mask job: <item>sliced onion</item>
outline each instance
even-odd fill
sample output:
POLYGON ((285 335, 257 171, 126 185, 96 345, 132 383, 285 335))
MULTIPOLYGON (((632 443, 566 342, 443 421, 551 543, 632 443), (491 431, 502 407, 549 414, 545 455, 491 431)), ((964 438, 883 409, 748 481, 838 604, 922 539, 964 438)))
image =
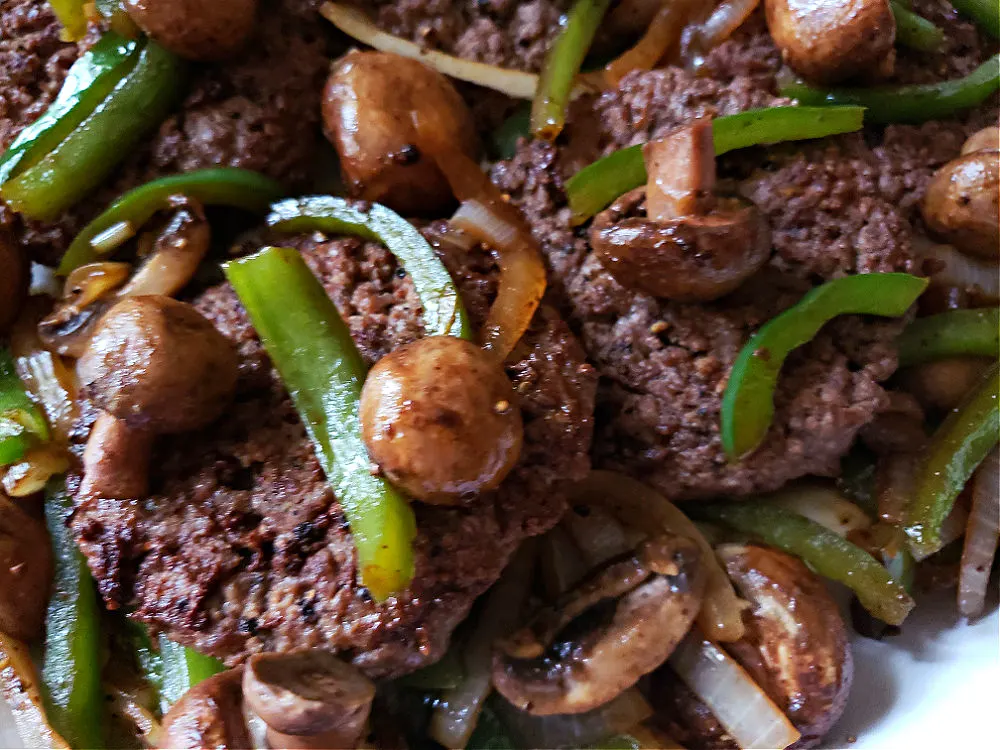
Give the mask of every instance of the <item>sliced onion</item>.
POLYGON ((507 567, 500 579, 487 594, 485 604, 479 614, 472 632, 462 651, 464 678, 460 685, 443 693, 431 719, 429 732, 432 738, 450 750, 460 750, 465 747, 474 730, 484 702, 492 689, 491 676, 493 642, 501 636, 508 634, 517 626, 530 586, 536 553, 536 546, 531 540, 523 545, 507 567))
POLYGON ((924 270, 929 276, 933 285, 958 288, 975 295, 980 304, 994 303, 1000 300, 1000 274, 997 263, 966 256, 952 246, 933 243, 923 238, 915 237, 913 245, 916 253, 923 262, 924 270))
POLYGON ((869 528, 872 520, 856 505, 848 500, 834 487, 815 483, 803 483, 792 486, 770 495, 764 496, 763 500, 805 517, 844 537, 851 531, 869 528))
POLYGON ((42 696, 38 688, 40 680, 27 645, 0 632, 0 698, 5 699, 10 707, 15 726, 27 748, 50 748, 54 750, 69 750, 70 746, 47 722, 42 696))
POLYGON ((534 96, 538 83, 537 75, 521 71, 502 68, 449 55, 436 50, 425 49, 417 44, 381 30, 365 13, 356 8, 328 1, 320 9, 321 14, 342 32, 362 43, 378 50, 421 61, 445 75, 501 92, 513 98, 531 100, 534 96))
POLYGON ((759 4, 761 0, 723 0, 703 22, 689 26, 682 35, 682 48, 681 55, 684 62, 689 68, 696 69, 703 64, 705 54, 732 35, 746 20, 759 4))
POLYGON ((7 467, 0 484, 9 497, 27 497, 43 490, 50 479, 55 475, 64 473, 69 467, 68 455, 62 446, 52 443, 46 443, 29 449, 19 461, 7 467))
POLYGON ((895 454, 879 459, 876 477, 876 493, 879 518, 888 523, 896 525, 904 525, 906 518, 906 510, 911 500, 917 468, 917 458, 909 454, 895 454))
POLYGON ((542 538, 539 559, 540 572, 547 599, 553 601, 562 594, 571 589, 588 572, 588 567, 573 539, 563 526, 557 526, 542 538))
POLYGON ((958 591, 958 606, 960 613, 966 617, 975 617, 983 611, 989 579, 1000 536, 1000 449, 995 449, 980 465, 973 478, 972 503, 965 532, 965 542, 961 562, 958 591))
POLYGON ((608 89, 617 87, 622 78, 630 72, 636 70, 652 70, 678 42, 695 5, 694 0, 673 0, 664 4, 657 12, 650 22, 643 36, 634 46, 606 65, 600 73, 596 74, 599 80, 595 82, 608 89))
POLYGON ((119 293, 121 297, 152 295, 174 296, 193 278, 210 247, 211 232, 201 204, 186 198, 175 204, 175 210, 169 222, 155 238, 151 254, 119 293))
POLYGON ((617 473, 605 471, 595 471, 573 489, 572 500, 607 508, 617 517, 633 528, 652 531, 660 529, 689 538, 698 545, 707 576, 706 590, 697 621, 699 627, 717 641, 730 642, 738 640, 744 636, 743 612, 749 605, 737 595, 729 578, 708 542, 695 525, 682 511, 657 492, 638 481, 617 473))
POLYGON ((801 735, 783 713, 735 660, 694 629, 678 646, 669 659, 669 664, 683 681, 707 706, 740 747, 748 750, 758 748, 785 748, 797 741, 801 735))
POLYGON ((64 302, 83 308, 107 296, 127 281, 132 269, 130 264, 117 262, 98 262, 81 266, 75 269, 67 276, 63 292, 64 302))
POLYGON ((581 714, 565 715, 534 716, 522 711, 505 701, 497 701, 497 712, 504 724, 512 733, 519 746, 530 748, 567 748, 600 747, 600 742, 615 735, 629 733, 653 715, 653 710, 637 688, 630 688, 608 702, 590 711, 581 714))
POLYGON ((131 729, 130 736, 137 739, 141 742, 142 747, 151 748, 157 747, 159 737, 161 733, 161 724, 154 714, 134 695, 120 688, 108 685, 104 691, 109 701, 108 707, 113 717, 120 720, 124 724, 131 729))
POLYGON ((38 323, 45 311, 41 299, 31 298, 11 331, 10 340, 11 351, 15 358, 17 372, 31 398, 42 407, 50 427, 59 442, 68 443, 69 435, 78 416, 78 409, 75 396, 77 388, 75 374, 59 356, 45 349, 38 335, 38 323))
POLYGON ((136 228, 131 222, 123 220, 112 225, 96 235, 91 239, 90 243, 94 250, 103 255, 110 253, 132 238, 135 234, 136 228))
POLYGON ((571 512, 566 514, 564 522, 585 561, 589 569, 595 568, 612 559, 630 551, 644 538, 643 533, 631 533, 611 513, 605 508, 592 506, 586 515, 571 512))

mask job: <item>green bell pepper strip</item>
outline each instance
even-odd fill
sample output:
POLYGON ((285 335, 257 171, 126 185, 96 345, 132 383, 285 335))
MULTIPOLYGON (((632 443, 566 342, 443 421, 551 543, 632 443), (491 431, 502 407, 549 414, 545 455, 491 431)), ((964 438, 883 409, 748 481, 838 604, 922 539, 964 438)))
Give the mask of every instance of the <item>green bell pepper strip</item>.
POLYGON ((981 356, 997 358, 1000 354, 1000 307, 976 309, 954 310, 918 319, 908 326, 897 340, 900 367, 904 367, 939 359, 957 356, 981 356))
POLYGON ((283 201, 274 205, 267 221, 269 226, 280 232, 298 233, 316 231, 353 235, 383 243, 401 263, 411 278, 423 308, 426 335, 451 335, 473 340, 474 335, 460 296, 449 273, 425 238, 405 219, 381 204, 372 204, 366 209, 358 208, 356 203, 330 196, 311 196, 283 201))
POLYGON ((491 135, 489 145, 492 156, 497 160, 505 160, 512 159, 515 155, 518 142, 521 138, 527 138, 531 135, 530 108, 522 107, 509 116, 491 135))
POLYGON ((414 515, 405 498, 383 478, 373 475, 361 432, 358 408, 366 369, 347 328, 327 294, 297 251, 286 248, 266 248, 257 254, 224 264, 225 273, 238 295, 293 400, 314 445, 318 459, 350 525, 356 547, 362 584, 380 601, 408 586, 414 571, 412 541, 417 530, 414 515))
POLYGON ((164 712, 175 703, 190 689, 210 677, 223 671, 225 667, 219 660, 173 642, 161 634, 159 638, 159 665, 162 671, 158 674, 161 702, 164 712))
POLYGON ((108 32, 71 66, 60 91, 48 109, 33 123, 24 129, 0 157, 0 185, 36 163, 49 153, 86 119, 135 65, 141 52, 139 43, 108 32))
POLYGON ((864 314, 894 317, 903 315, 926 288, 928 281, 905 273, 871 273, 836 279, 811 290, 795 305, 762 326, 743 348, 734 363, 721 403, 721 437, 723 448, 731 460, 738 460, 755 450, 766 436, 774 414, 773 394, 782 365, 791 351, 813 339, 822 326, 837 316, 847 314, 864 314))
POLYGON ((87 20, 84 0, 49 0, 49 4, 64 30, 60 37, 65 41, 79 41, 87 32, 87 20))
POLYGON ((0 467, 16 463, 33 444, 46 441, 50 438, 49 428, 40 409, 28 396, 20 379, 17 374, 14 359, 8 349, 0 347, 0 467))
POLYGON ((205 205, 222 205, 259 213, 267 211, 271 203, 284 195, 285 191, 280 184, 256 172, 242 169, 224 167, 201 170, 160 178, 129 191, 118 199, 105 211, 87 225, 75 238, 64 255, 57 272, 61 275, 66 275, 78 267, 97 260, 100 254, 91 244, 94 239, 113 226, 126 222, 137 229, 145 224, 159 211, 169 206, 170 197, 181 195, 196 199, 205 205))
POLYGON ((723 524, 741 532, 753 535, 768 544, 798 557, 819 575, 844 584, 853 591, 866 609, 881 620, 899 626, 915 604, 901 584, 869 553, 819 524, 793 512, 771 504, 745 501, 735 503, 694 504, 684 509, 695 519, 723 524))
POLYGON ((995 0, 950 0, 952 6, 962 15, 970 19, 982 29, 995 38, 1000 38, 1000 4, 995 0))
POLYGON ((931 120, 947 118, 980 104, 1000 88, 1000 55, 994 55, 966 77, 936 83, 856 88, 821 89, 812 87, 798 79, 783 75, 779 77, 779 90, 782 95, 796 99, 803 105, 859 105, 867 108, 866 121, 878 124, 905 123, 917 124, 931 120))
POLYGON ((907 531, 914 556, 920 560, 939 550, 941 546, 940 533, 941 526, 970 477, 981 462, 997 444, 1000 437, 1000 412, 998 408, 998 392, 1000 388, 1000 365, 994 364, 977 387, 965 402, 948 416, 935 432, 923 454, 907 517, 907 531))
MULTIPOLYGON (((855 105, 836 108, 783 106, 753 110, 717 118, 713 122, 713 136, 716 156, 738 149, 786 141, 814 139, 859 130, 863 125, 864 109, 855 105)), ((566 193, 575 224, 583 223, 625 193, 644 184, 647 178, 641 144, 616 151, 580 170, 566 182, 566 193)))
POLYGON ((930 21, 915 13, 896 0, 890 0, 890 6, 896 23, 896 42, 903 46, 919 51, 930 52, 940 49, 945 37, 944 32, 930 21))
POLYGON ((13 210, 33 219, 51 221, 100 185, 121 161, 125 159, 140 139, 159 125, 180 98, 187 67, 182 61, 150 40, 141 51, 135 67, 76 129, 40 161, 0 188, 0 195, 13 210))
POLYGON ((104 710, 104 698, 101 683, 102 645, 100 630, 100 613, 94 584, 82 555, 67 524, 73 501, 60 479, 48 485, 45 495, 45 515, 52 542, 54 563, 54 581, 46 619, 46 634, 42 678, 46 694, 47 714, 52 725, 74 748, 92 749, 104 747, 101 717, 104 710))
POLYGON ((567 110, 575 78, 579 72, 599 26, 610 4, 610 0, 575 0, 564 20, 560 31, 547 53, 539 78, 538 86, 532 103, 531 118, 531 129, 536 137, 550 141, 554 140, 563 129, 567 110))

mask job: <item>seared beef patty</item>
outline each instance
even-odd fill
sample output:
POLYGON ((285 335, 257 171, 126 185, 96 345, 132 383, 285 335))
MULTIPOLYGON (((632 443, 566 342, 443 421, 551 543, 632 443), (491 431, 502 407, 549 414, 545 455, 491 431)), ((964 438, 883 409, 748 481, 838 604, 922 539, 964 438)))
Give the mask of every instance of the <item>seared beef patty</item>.
MULTIPOLYGON (((300 420, 230 286, 222 285, 205 292, 194 303, 238 347, 242 365, 237 399, 218 422, 202 432, 162 440, 155 448, 151 497, 137 500, 102 500, 80 504, 73 524, 102 594, 110 604, 135 610, 135 617, 179 641, 235 663, 251 652, 325 646, 341 651, 374 677, 401 674, 441 657, 453 629, 466 615, 471 604, 495 579, 520 541, 553 526, 565 507, 562 485, 587 473, 596 375, 567 327, 552 310, 543 308, 507 370, 519 393, 525 426, 525 444, 519 463, 498 492, 480 497, 465 508, 417 505, 416 575, 410 590, 380 606, 358 585, 353 541, 342 512, 328 486, 300 420)), ((351 239, 324 241, 302 238, 297 242, 347 321, 368 364, 422 334, 421 310, 409 279, 384 247, 351 239)), ((482 322, 496 288, 493 257, 481 252, 457 252, 445 258, 474 320, 482 322)))
MULTIPOLYGON (((38 260, 55 264, 79 228, 122 193, 155 178, 174 173, 219 166, 241 167, 260 171, 295 189, 307 188, 318 171, 317 150, 324 146, 320 132, 320 98, 329 63, 326 37, 328 25, 302 0, 263 3, 256 36, 239 59, 212 66, 197 66, 181 109, 130 157, 107 186, 52 224, 21 220, 0 203, 0 227, 10 226, 19 242, 38 260)), ((7 146, 22 129, 42 114, 55 96, 68 69, 78 54, 77 47, 58 41, 60 28, 46 0, 0 0, 0 151, 7 146)))
MULTIPOLYGON (((882 384, 897 367, 893 341, 904 322, 857 318, 836 320, 787 361, 777 390, 775 422, 762 448, 741 463, 728 463, 719 443, 720 402, 734 358, 752 333, 818 283, 847 274, 881 271, 917 271, 910 238, 919 225, 918 202, 933 170, 957 155, 966 135, 998 120, 995 101, 957 121, 930 123, 920 127, 896 126, 809 143, 743 151, 719 159, 720 182, 753 200, 767 217, 773 234, 774 256, 759 274, 731 296, 705 305, 680 304, 624 288, 609 275, 587 245, 587 227, 571 228, 563 183, 582 163, 575 147, 522 144, 514 160, 494 166, 493 178, 525 212, 548 259, 551 281, 573 326, 601 375, 593 456, 596 465, 625 471, 652 483, 676 500, 746 494, 774 489, 805 474, 833 475, 859 429, 887 404, 882 384)), ((577 132, 598 131, 604 152, 657 137, 694 118, 786 103, 776 96, 775 80, 780 58, 759 15, 711 53, 697 76, 676 67, 631 74, 596 102, 590 119, 577 123, 577 132)), ((994 50, 969 24, 948 13, 938 13, 957 54, 940 60, 938 79, 962 75, 994 50)), ((900 74, 910 77, 904 53, 900 74)))

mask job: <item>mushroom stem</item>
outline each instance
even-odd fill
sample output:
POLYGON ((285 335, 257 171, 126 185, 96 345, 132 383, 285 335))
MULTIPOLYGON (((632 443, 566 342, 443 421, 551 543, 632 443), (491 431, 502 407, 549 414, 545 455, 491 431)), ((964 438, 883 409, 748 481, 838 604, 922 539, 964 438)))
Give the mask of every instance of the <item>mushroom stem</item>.
POLYGON ((241 708, 243 667, 220 673, 191 688, 170 710, 164 718, 158 747, 176 750, 203 748, 222 750, 249 748, 253 746, 241 708))
POLYGON ((80 489, 80 497, 132 498, 144 495, 147 491, 150 456, 154 436, 152 432, 129 426, 123 421, 103 411, 92 427, 83 455, 83 478, 80 489))
POLYGON ((643 148, 648 177, 646 194, 647 202, 647 216, 653 221, 666 222, 686 216, 706 214, 714 205, 713 192, 716 178, 715 155, 712 122, 710 118, 703 118, 675 130, 663 138, 648 142, 643 148))

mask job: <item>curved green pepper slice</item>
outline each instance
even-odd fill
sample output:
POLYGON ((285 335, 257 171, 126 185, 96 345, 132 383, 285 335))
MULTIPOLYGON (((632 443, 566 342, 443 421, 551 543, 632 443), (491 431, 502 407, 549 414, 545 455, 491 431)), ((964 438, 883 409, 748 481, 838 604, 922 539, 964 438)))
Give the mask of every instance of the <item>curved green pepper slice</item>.
POLYGON ((962 78, 936 83, 856 88, 817 89, 793 77, 785 77, 778 82, 781 95, 796 99, 803 105, 858 105, 867 108, 866 120, 877 124, 906 123, 917 124, 931 120, 943 119, 980 104, 1000 88, 1000 55, 994 55, 970 74, 962 78))
POLYGON ((414 571, 412 541, 416 532, 416 521, 406 498, 382 477, 374 475, 361 434, 358 403, 367 370, 346 326, 326 292, 296 249, 266 248, 257 254, 224 264, 225 273, 239 297, 292 398, 315 447, 317 457, 352 529, 362 584, 380 601, 408 586, 414 571))
POLYGON ((538 86, 533 100, 531 114, 531 129, 536 137, 551 141, 557 137, 565 125, 566 110, 569 103, 574 81, 579 72, 599 26, 610 4, 610 0, 576 0, 566 16, 559 33, 548 51, 539 78, 538 86))
POLYGON ((131 151, 141 138, 160 124, 180 97, 187 65, 153 42, 147 42, 140 53, 134 69, 123 78, 87 118, 46 156, 0 188, 0 195, 13 210, 33 219, 48 221, 53 220, 97 187, 131 151))
POLYGON ((0 467, 14 463, 20 459, 28 449, 38 442, 48 440, 50 436, 49 429, 40 409, 28 396, 20 379, 17 374, 14 360, 7 348, 0 348, 0 467))
POLYGON ((995 38, 1000 38, 1000 5, 994 0, 950 0, 952 6, 961 14, 969 18, 981 28, 995 38))
POLYGON ((104 711, 104 698, 101 684, 102 644, 100 632, 100 612, 93 580, 68 525, 68 519, 73 507, 72 499, 60 481, 51 483, 45 492, 45 515, 53 547, 54 581, 46 619, 46 633, 42 681, 46 689, 47 714, 54 728, 75 748, 102 748, 104 744, 101 721, 104 711))
POLYGON ((0 185, 35 164, 50 152, 86 119, 135 65, 140 51, 139 43, 108 32, 70 67, 60 91, 48 109, 33 123, 24 129, 0 157, 0 185))
POLYGON ((404 218, 380 204, 372 204, 366 209, 358 208, 356 203, 330 196, 313 196, 283 201, 273 206, 267 221, 269 226, 279 231, 294 233, 317 231, 354 235, 384 244, 400 262, 410 276, 422 305, 427 335, 451 335, 472 340, 474 335, 459 294, 449 273, 425 238, 404 218))
MULTIPOLYGON (((864 109, 855 105, 836 108, 783 106, 746 111, 742 113, 720 117, 713 120, 713 136, 716 156, 747 147, 790 141, 813 139, 859 130, 863 125, 864 109)), ((644 184, 647 178, 641 144, 616 151, 580 170, 566 182, 566 193, 574 224, 583 223, 625 193, 644 184)))
POLYGON ((723 448, 730 459, 737 460, 752 452, 763 441, 773 418, 774 409, 773 396, 780 370, 788 354, 796 348, 810 341, 826 323, 836 316, 847 314, 865 314, 892 317, 903 315, 926 288, 928 281, 905 273, 873 273, 847 277, 828 282, 810 291, 795 305, 762 326, 743 348, 735 361, 723 396, 721 408, 721 437, 723 448))
POLYGON ((930 21, 915 13, 896 0, 890 0, 890 5, 896 26, 896 42, 906 47, 920 51, 928 52, 938 50, 944 41, 944 32, 930 21))
POLYGON ((766 503, 745 502, 697 504, 684 508, 697 520, 717 522, 757 537, 768 544, 798 557, 819 575, 844 584, 852 590, 866 609, 881 620, 893 625, 900 625, 914 606, 914 602, 901 583, 895 580, 887 569, 866 551, 817 523, 786 509, 766 503))
POLYGON ((908 326, 897 341, 900 367, 909 366, 933 360, 957 356, 977 356, 1000 357, 1000 307, 950 311, 918 319, 908 326))
POLYGON ((907 516, 907 532, 911 542, 911 549, 918 561, 935 552, 941 547, 940 530, 956 499, 977 467, 997 444, 1000 437, 1000 410, 998 406, 998 392, 1000 388, 1000 365, 994 364, 964 404, 950 414, 934 433, 920 461, 920 468, 907 516))
POLYGON ((161 634, 159 638, 159 665, 162 671, 158 674, 161 702, 165 711, 182 697, 190 689, 210 677, 223 671, 226 667, 218 660, 173 642, 161 634))
POLYGON ((124 194, 105 211, 87 225, 74 240, 64 255, 58 270, 58 274, 65 275, 80 266, 95 261, 100 255, 91 242, 112 227, 126 223, 136 230, 147 222, 159 211, 167 207, 172 196, 182 195, 196 199, 206 205, 222 205, 259 213, 266 211, 272 202, 280 198, 285 192, 280 184, 258 173, 248 170, 222 167, 195 171, 166 177, 149 182, 124 194))

